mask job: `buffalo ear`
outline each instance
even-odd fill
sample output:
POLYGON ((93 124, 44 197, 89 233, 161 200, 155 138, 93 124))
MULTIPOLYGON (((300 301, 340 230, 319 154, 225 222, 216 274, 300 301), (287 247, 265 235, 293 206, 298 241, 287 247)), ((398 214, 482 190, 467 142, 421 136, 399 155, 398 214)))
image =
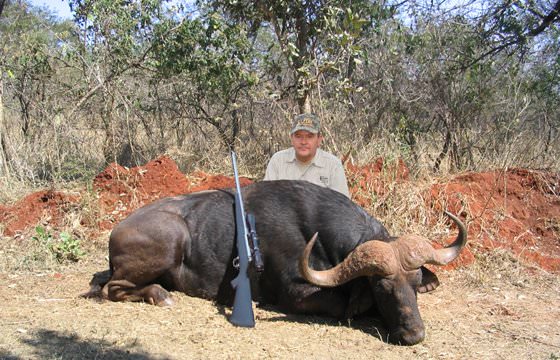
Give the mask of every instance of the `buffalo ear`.
POLYGON ((421 268, 422 274, 422 281, 421 285, 416 289, 420 293, 425 293, 430 292, 436 289, 440 284, 440 283, 437 277, 433 272, 426 268, 427 267, 422 266, 421 268))

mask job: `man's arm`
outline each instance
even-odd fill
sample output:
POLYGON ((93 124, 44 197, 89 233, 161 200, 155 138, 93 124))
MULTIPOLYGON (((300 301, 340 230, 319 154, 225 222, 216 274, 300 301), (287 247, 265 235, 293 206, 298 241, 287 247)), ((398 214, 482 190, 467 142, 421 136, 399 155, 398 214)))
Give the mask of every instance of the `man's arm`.
POLYGON ((341 193, 350 198, 350 196, 347 181, 342 163, 340 163, 333 167, 333 172, 331 176, 331 188, 341 193))
POLYGON ((267 167, 263 181, 273 180, 279 180, 278 170, 276 158, 276 154, 274 155, 273 155, 268 164, 267 167))

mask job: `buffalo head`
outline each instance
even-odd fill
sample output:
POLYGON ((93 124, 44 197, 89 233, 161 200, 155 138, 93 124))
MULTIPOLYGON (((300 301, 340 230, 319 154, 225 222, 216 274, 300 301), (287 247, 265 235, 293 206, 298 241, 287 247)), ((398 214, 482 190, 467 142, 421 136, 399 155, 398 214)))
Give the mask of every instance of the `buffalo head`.
POLYGON ((314 235, 305 248, 300 260, 300 271, 308 282, 321 287, 337 287, 359 277, 367 277, 369 281, 373 298, 381 317, 388 329, 390 342, 395 344, 412 345, 420 342, 424 339, 425 333, 424 325, 419 312, 417 302, 417 292, 424 292, 432 289, 436 286, 422 281, 423 271, 423 265, 427 264, 442 265, 448 264, 458 256, 467 241, 467 232, 463 223, 455 215, 445 212, 459 227, 459 232, 455 241, 444 249, 434 249, 426 238, 419 236, 411 235, 401 236, 390 242, 374 240, 368 241, 358 246, 340 263, 331 269, 319 271, 311 269, 309 265, 309 257, 318 234, 314 235))

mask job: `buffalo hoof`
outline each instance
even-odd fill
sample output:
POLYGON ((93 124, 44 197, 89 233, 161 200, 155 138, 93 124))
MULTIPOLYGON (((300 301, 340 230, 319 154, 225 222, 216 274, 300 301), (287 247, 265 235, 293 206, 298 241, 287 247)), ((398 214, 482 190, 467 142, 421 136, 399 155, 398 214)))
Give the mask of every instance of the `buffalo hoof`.
POLYGON ((172 306, 175 304, 175 303, 171 297, 168 297, 164 299, 157 302, 155 305, 163 307, 172 306))
POLYGON ((101 296, 101 290, 102 288, 98 286, 94 286, 96 287, 93 287, 88 291, 79 295, 79 297, 89 299, 96 298, 100 298, 101 296))
POLYGON ((155 305, 164 307, 165 306, 171 306, 175 304, 171 297, 170 293, 158 284, 154 284, 145 288, 145 296, 144 296, 148 303, 155 305))

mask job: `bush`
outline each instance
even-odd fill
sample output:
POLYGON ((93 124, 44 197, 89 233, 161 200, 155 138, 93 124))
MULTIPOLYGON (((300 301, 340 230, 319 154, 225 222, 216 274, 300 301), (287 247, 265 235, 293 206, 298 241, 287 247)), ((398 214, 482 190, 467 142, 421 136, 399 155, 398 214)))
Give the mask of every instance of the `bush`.
POLYGON ((41 251, 48 253, 52 257, 56 259, 60 263, 67 261, 72 261, 76 262, 86 254, 81 248, 79 239, 72 237, 72 235, 66 232, 60 232, 59 236, 56 240, 51 233, 42 226, 37 226, 35 229, 36 235, 31 238, 38 244, 41 251))

